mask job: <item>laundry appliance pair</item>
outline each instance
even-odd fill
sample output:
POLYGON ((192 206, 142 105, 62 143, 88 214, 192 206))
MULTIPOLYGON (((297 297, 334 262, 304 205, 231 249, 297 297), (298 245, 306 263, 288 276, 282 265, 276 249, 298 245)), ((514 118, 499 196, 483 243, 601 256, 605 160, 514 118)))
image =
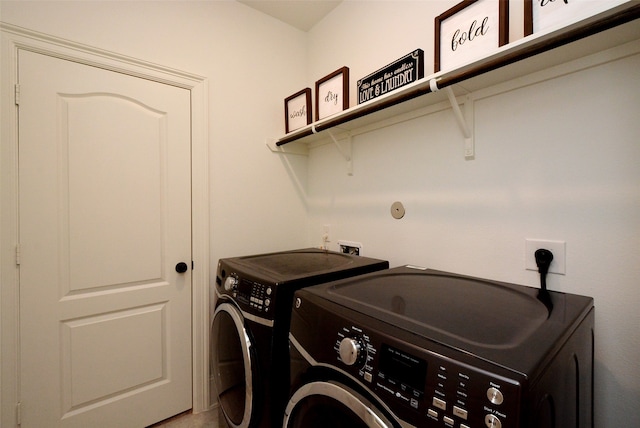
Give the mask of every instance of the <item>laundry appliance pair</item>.
POLYGON ((217 302, 211 331, 213 388, 230 428, 372 428, 593 428, 593 394, 594 310, 592 298, 408 266, 389 269, 385 261, 313 249, 219 260, 216 281, 217 302))

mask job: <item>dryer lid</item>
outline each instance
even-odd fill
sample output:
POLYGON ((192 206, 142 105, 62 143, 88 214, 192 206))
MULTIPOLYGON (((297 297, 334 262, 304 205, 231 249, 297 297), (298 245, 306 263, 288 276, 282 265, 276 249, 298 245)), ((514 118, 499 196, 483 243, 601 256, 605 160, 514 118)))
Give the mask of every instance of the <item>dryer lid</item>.
POLYGON ((335 280, 356 274, 360 274, 388 268, 388 262, 377 259, 350 255, 337 252, 313 248, 286 251, 223 259, 221 261, 246 275, 246 274, 266 280, 268 278, 275 283, 289 282, 303 280, 308 283, 313 283, 316 278, 316 283, 335 280))
POLYGON ((292 277, 337 269, 346 267, 354 263, 354 259, 344 254, 325 251, 308 251, 304 252, 287 252, 245 257, 243 261, 250 264, 257 269, 261 269, 274 275, 286 277, 292 277))
POLYGON ((326 288, 326 298, 349 308, 420 335, 446 343, 455 343, 466 349, 490 348, 499 349, 514 348, 525 344, 530 337, 544 327, 550 336, 556 335, 592 302, 591 298, 575 296, 568 300, 564 293, 551 293, 557 307, 550 313, 544 303, 537 298, 539 290, 535 288, 503 283, 429 270, 417 270, 404 267, 330 284, 326 288), (571 302, 580 306, 570 310, 571 302))

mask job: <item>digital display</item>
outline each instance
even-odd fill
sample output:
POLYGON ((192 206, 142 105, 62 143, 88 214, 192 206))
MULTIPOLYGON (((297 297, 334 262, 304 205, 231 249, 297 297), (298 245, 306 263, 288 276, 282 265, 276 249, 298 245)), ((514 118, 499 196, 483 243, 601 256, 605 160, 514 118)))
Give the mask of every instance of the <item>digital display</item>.
POLYGON ((395 380, 412 388, 424 394, 426 381, 427 365, 426 361, 389 346, 382 344, 379 370, 384 373, 387 378, 395 380))
POLYGON ((239 290, 240 294, 247 295, 251 295, 252 290, 253 286, 252 283, 246 280, 242 279, 239 283, 238 292, 239 290))

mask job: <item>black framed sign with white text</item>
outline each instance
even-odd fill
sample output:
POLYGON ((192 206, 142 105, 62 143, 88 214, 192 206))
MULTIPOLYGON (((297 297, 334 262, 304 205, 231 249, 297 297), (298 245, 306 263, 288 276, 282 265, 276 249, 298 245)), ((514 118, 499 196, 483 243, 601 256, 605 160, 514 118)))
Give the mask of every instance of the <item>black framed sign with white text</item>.
POLYGON ((381 69, 357 81, 358 95, 358 104, 371 100, 414 82, 424 77, 424 53, 422 49, 417 49, 381 69))

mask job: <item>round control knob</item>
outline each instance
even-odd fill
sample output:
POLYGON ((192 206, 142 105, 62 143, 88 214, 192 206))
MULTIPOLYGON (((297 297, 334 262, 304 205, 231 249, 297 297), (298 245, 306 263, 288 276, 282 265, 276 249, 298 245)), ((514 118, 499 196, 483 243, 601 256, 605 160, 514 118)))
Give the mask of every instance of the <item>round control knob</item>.
POLYGON ((487 397, 492 404, 498 405, 502 404, 504 398, 502 393, 499 389, 492 387, 490 387, 487 391, 487 397))
POLYGON ((340 342, 339 351, 340 359, 346 364, 350 366, 355 364, 357 362, 361 348, 360 344, 357 340, 350 338, 345 338, 340 342))
POLYGON ((489 428, 502 428, 502 424, 500 419, 494 415, 488 413, 485 417, 485 425, 489 428))
POLYGON ((238 279, 232 276, 228 276, 230 277, 227 277, 224 283, 224 289, 227 291, 237 290, 238 279))

